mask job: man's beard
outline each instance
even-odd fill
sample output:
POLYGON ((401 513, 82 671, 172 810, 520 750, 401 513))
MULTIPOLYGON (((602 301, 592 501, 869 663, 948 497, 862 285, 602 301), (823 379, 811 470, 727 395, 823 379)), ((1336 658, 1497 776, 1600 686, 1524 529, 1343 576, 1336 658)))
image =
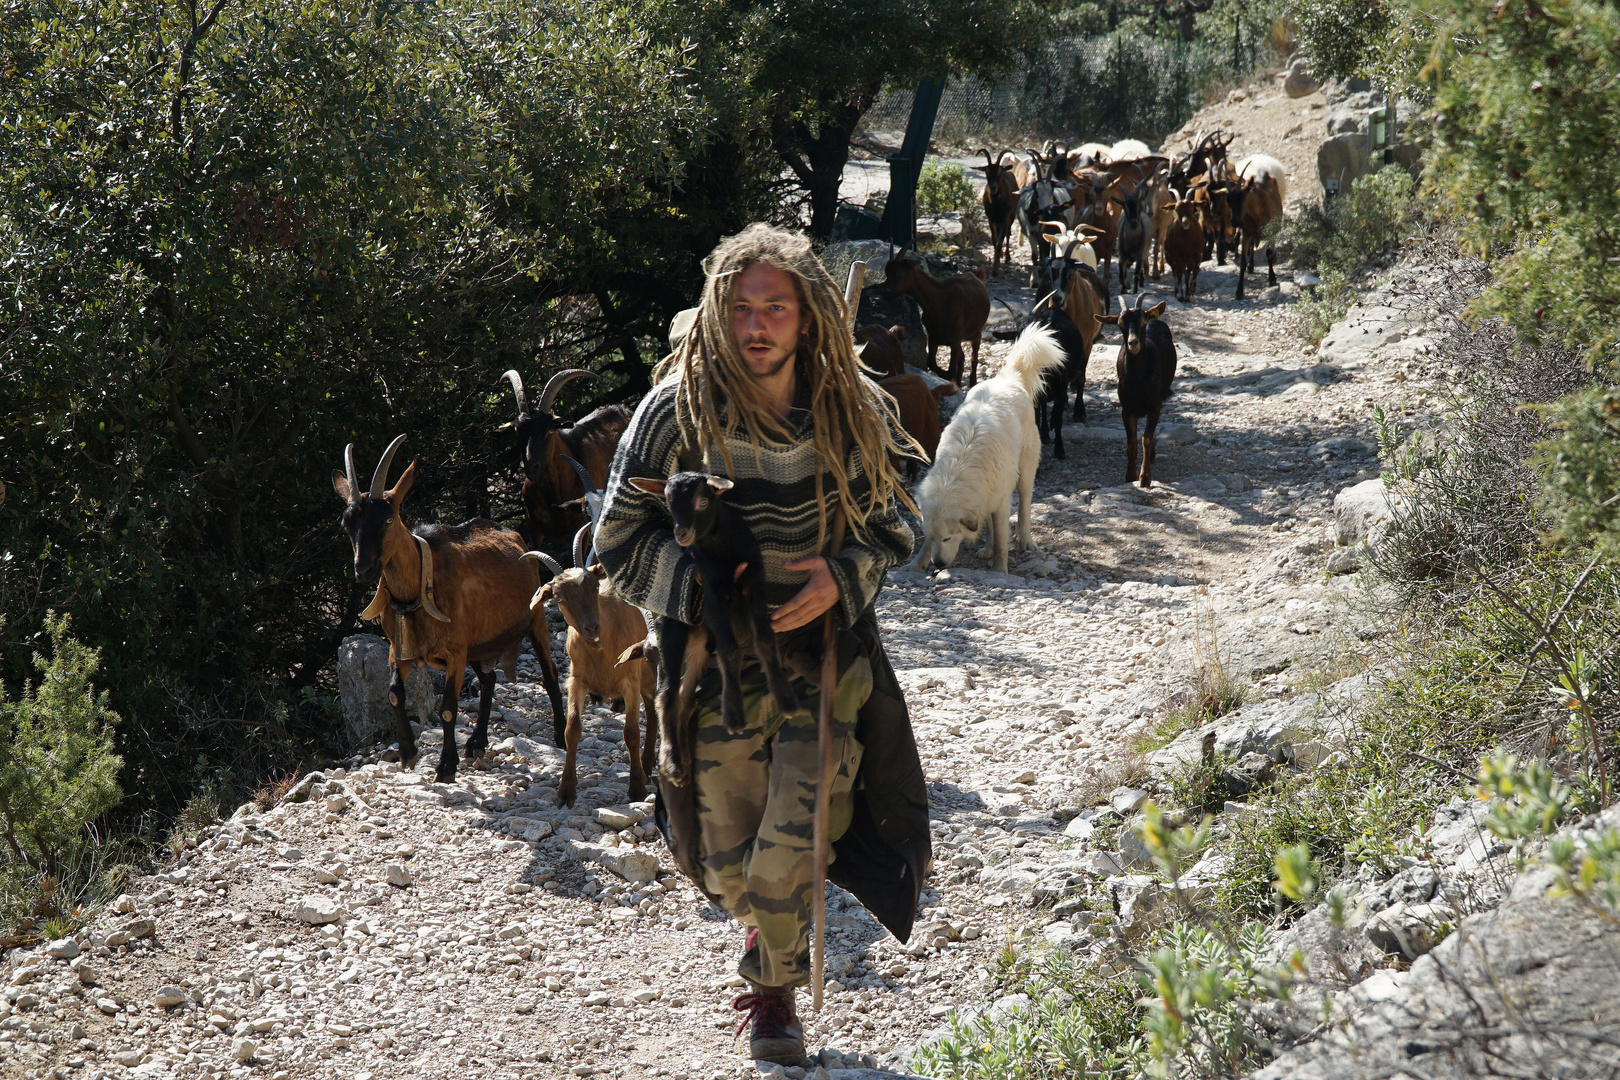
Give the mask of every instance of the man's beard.
POLYGON ((767 371, 762 373, 756 373, 755 377, 759 379, 769 379, 777 376, 794 357, 796 352, 790 350, 767 371))

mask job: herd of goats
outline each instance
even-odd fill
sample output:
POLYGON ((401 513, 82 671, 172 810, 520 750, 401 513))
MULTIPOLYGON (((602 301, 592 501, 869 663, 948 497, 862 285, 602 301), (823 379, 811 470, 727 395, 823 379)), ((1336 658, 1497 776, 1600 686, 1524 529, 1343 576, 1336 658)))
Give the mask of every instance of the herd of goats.
MULTIPOLYGON (((360 487, 351 443, 333 479, 352 546, 357 581, 377 580, 376 594, 360 618, 379 621, 390 645, 390 692, 402 765, 414 769, 419 751, 406 711, 406 681, 416 664, 444 670, 446 678, 438 715, 444 735, 436 779, 451 782, 458 771, 455 721, 466 668, 471 665, 481 685, 477 723, 464 748, 469 763, 484 758, 497 669, 513 680, 522 643, 531 639, 553 715, 554 741, 566 751, 558 798, 572 806, 577 792, 576 760, 586 699, 623 700, 631 801, 644 798, 655 765, 668 780, 683 776, 678 722, 711 642, 730 682, 738 638, 753 640, 767 668, 775 649, 759 591, 745 587, 705 609, 705 622, 673 649, 666 624, 615 596, 590 542, 611 462, 632 413, 625 405, 603 406, 570 423, 551 411, 563 385, 594 373, 572 368, 552 376, 532 403, 516 370, 504 373, 516 397, 515 433, 523 465, 524 533, 486 519, 406 527, 400 510, 417 477, 414 460, 389 488, 388 475, 403 434, 388 445, 367 488, 360 487), (566 709, 549 642, 546 605, 554 603, 565 621, 569 672, 566 709), (541 551, 572 536, 572 568, 541 551), (650 715, 645 740, 638 720, 645 705, 650 715)), ((1126 431, 1128 481, 1151 487, 1157 421, 1175 372, 1176 352, 1160 303, 1110 310, 1110 263, 1117 258, 1121 293, 1131 273, 1138 291, 1151 266, 1175 272, 1177 299, 1191 299, 1202 260, 1237 252, 1239 297, 1268 222, 1281 215, 1287 177, 1276 159, 1254 155, 1233 166, 1226 159, 1229 137, 1218 132, 1199 139, 1173 161, 1132 140, 1069 150, 1056 143, 1012 161, 986 153, 984 202, 997 269, 1006 260, 1015 221, 1031 246, 1030 282, 1040 297, 1002 374, 978 386, 978 347, 991 307, 982 272, 936 277, 914 250, 892 254, 885 271, 887 296, 911 295, 920 309, 928 365, 948 383, 905 372, 903 326, 854 328, 863 362, 895 402, 901 423, 935 465, 920 491, 926 537, 918 565, 940 548, 928 485, 940 488, 951 454, 1008 458, 1007 445, 1049 442, 1060 458, 1068 389, 1075 389, 1075 418, 1083 421, 1085 365, 1103 325, 1119 326, 1118 393, 1126 431), (1023 394, 1021 410, 1039 432, 1019 431, 1020 419, 976 447, 940 430, 940 402, 964 379, 964 342, 973 350, 964 412, 994 410, 994 395, 1023 394), (934 366, 941 345, 951 350, 948 373, 934 366)), ((760 562, 745 524, 725 513, 714 483, 681 483, 680 473, 661 490, 684 543, 700 563, 760 562)), ((955 504, 972 495, 985 511, 961 518, 998 536, 997 569, 1006 570, 1007 515, 1015 482, 1027 507, 1033 463, 992 492, 954 493, 955 504)), ((1027 540, 1028 513, 1021 505, 1020 540, 1027 540)))

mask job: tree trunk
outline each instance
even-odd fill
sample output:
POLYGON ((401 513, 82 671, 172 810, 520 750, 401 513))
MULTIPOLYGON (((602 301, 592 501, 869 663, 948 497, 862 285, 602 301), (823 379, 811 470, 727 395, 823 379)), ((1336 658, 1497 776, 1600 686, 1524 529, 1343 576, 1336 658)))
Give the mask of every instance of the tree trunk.
POLYGON ((830 238, 837 205, 843 170, 848 161, 850 140, 864 113, 873 105, 879 85, 871 84, 853 90, 837 98, 821 101, 819 119, 814 128, 802 119, 780 120, 773 124, 773 136, 779 153, 808 195, 811 209, 810 234, 822 241, 830 238))

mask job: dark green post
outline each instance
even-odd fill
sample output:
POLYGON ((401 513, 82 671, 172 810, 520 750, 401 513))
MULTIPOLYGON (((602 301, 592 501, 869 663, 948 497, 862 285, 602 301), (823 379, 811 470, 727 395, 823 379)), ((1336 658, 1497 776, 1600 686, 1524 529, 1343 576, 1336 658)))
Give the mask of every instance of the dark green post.
POLYGON ((913 246, 915 240, 916 212, 915 195, 921 169, 926 156, 945 83, 945 76, 934 79, 925 79, 918 85, 901 151, 887 157, 891 170, 891 185, 882 220, 880 236, 901 247, 913 246))

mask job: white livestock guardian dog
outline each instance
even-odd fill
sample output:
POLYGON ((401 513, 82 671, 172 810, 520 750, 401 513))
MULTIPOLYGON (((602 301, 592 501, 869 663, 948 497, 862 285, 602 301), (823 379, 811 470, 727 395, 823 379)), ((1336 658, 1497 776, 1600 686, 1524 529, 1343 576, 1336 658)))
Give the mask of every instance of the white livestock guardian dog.
POLYGON ((963 541, 976 537, 989 524, 995 569, 1004 573, 1008 570, 1011 503, 1015 486, 1020 498, 1018 549, 1027 550, 1033 546, 1030 539, 1032 486, 1040 456, 1040 443, 1032 399, 1046 370, 1063 366, 1064 357, 1050 329, 1032 325, 1021 333, 999 374, 974 386, 941 436, 934 462, 917 491, 922 514, 925 536, 912 570, 950 567, 963 541))

